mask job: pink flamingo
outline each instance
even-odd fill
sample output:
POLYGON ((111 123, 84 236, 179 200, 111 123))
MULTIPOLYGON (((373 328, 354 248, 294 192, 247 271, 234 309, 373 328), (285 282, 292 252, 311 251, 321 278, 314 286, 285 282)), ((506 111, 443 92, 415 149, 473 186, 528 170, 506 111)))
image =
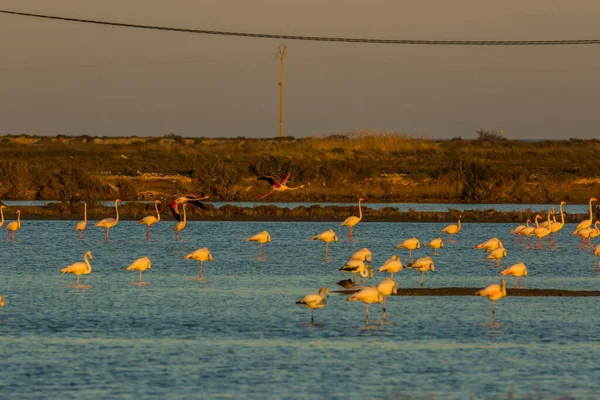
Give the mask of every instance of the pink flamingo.
POLYGON ((150 234, 150 230, 151 226, 152 225, 160 221, 160 213, 158 209, 158 204, 161 204, 160 200, 155 200, 155 203, 156 217, 152 216, 147 216, 145 217, 136 224, 139 225, 143 224, 147 226, 147 230, 146 233, 147 241, 151 240, 150 234))
POLYGON ((109 232, 108 234, 109 229, 117 225, 119 221, 118 204, 118 203, 122 201, 120 199, 116 199, 115 201, 116 219, 110 218, 106 218, 99 221, 95 224, 95 226, 100 227, 104 227, 106 231, 106 242, 110 241, 109 240, 109 232))
POLYGON ((268 182, 271 186, 271 191, 264 195, 259 198, 262 199, 268 196, 274 192, 280 192, 284 191, 301 189, 305 188, 305 185, 301 185, 297 187, 288 187, 286 184, 292 172, 288 172, 280 182, 277 177, 269 176, 262 176, 256 179, 259 180, 263 180, 268 182))

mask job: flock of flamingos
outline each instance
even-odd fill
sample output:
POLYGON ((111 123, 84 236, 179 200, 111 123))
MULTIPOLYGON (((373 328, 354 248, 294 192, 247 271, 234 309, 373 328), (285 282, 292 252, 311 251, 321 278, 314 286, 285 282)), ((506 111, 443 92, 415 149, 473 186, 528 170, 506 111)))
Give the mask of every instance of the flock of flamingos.
MULTIPOLYGON (((366 305, 366 325, 369 320, 369 304, 382 303, 383 319, 387 318, 386 297, 397 293, 397 284, 394 280, 394 275, 403 269, 403 265, 399 256, 394 255, 379 268, 379 272, 387 272, 391 275, 376 286, 365 287, 348 297, 347 301, 360 301, 366 305)), ((567 203, 562 201, 559 206, 560 221, 557 221, 554 208, 548 213, 546 221, 540 224, 541 215, 536 215, 533 226, 528 218, 526 224, 514 228, 511 232, 518 236, 517 241, 523 241, 523 236, 527 237, 529 247, 531 247, 531 239, 535 237, 536 241, 535 248, 542 248, 543 238, 549 238, 551 247, 555 246, 555 234, 564 227, 564 217, 563 206, 567 203)), ((209 198, 189 195, 174 199, 165 209, 159 210, 160 200, 155 201, 156 216, 148 216, 140 220, 137 225, 146 225, 146 240, 151 241, 150 230, 152 225, 160 221, 160 214, 169 208, 177 222, 172 231, 176 231, 176 240, 180 240, 181 231, 186 227, 186 208, 189 203, 205 209, 202 200, 209 198)), ((373 277, 374 271, 371 265, 372 253, 367 248, 363 248, 352 255, 347 263, 341 267, 339 271, 351 273, 354 277, 337 283, 347 289, 355 287, 357 274, 362 278, 373 277)), ((419 240, 414 237, 401 242, 396 248, 409 250, 409 263, 404 267, 421 272, 421 287, 423 287, 425 271, 434 271, 435 266, 432 257, 426 256, 412 261, 412 251, 421 247, 419 240)), ((592 238, 600 235, 599 220, 592 226, 593 216, 591 204, 598 200, 592 197, 589 201, 590 218, 582 221, 571 234, 582 238, 582 248, 587 248, 586 240, 591 247, 592 238)), ((295 303, 311 310, 311 322, 314 322, 314 310, 326 307, 329 290, 325 287, 321 287, 317 294, 309 294, 295 303)), ((506 250, 500 240, 494 237, 475 247, 489 253, 486 260, 496 261, 499 268, 501 259, 506 256, 506 250)), ((492 302, 492 322, 495 322, 495 301, 507 296, 505 279, 501 279, 500 284, 492 284, 474 294, 486 297, 492 302)), ((76 275, 76 287, 78 287, 80 276, 92 273, 92 254, 88 251, 84 256, 84 262, 77 262, 61 269, 61 273, 70 273, 76 275)), ((201 248, 183 257, 185 259, 194 259, 200 263, 199 280, 203 280, 203 262, 214 260, 208 248, 201 248)), ((134 261, 126 270, 131 271, 139 271, 139 280, 136 284, 145 285, 141 274, 152 266, 149 257, 145 256, 134 261)), ((118 206, 121 200, 117 199, 114 206, 117 218, 104 218, 93 226, 105 228, 105 241, 109 241, 109 230, 117 225, 119 221, 118 206)), ((359 216, 350 216, 339 225, 348 227, 348 240, 352 241, 352 230, 362 219, 361 203, 365 200, 361 197, 358 202, 359 216)), ((501 275, 515 275, 517 288, 519 276, 527 276, 527 266, 520 262, 500 271, 501 275)), ((289 172, 281 182, 273 177, 262 177, 258 180, 267 180, 273 188, 266 196, 276 191, 291 190, 304 187, 288 188, 285 183, 289 177, 289 172)), ((325 241, 325 259, 327 259, 329 243, 339 241, 336 233, 330 229, 309 239, 325 241)), ((253 241, 259 243, 259 260, 263 257, 263 244, 271 241, 271 236, 266 230, 243 240, 247 242, 253 241)), ((9 233, 9 239, 15 241, 14 234, 21 228, 20 210, 16 210, 17 221, 10 222, 4 227, 9 233)), ((449 225, 440 231, 449 235, 449 241, 453 243, 453 236, 461 231, 461 215, 456 224, 449 225)), ((79 232, 79 238, 83 239, 83 232, 87 226, 87 207, 84 202, 84 220, 79 222, 74 229, 79 232)), ((444 246, 443 239, 439 237, 424 245, 434 249, 434 255, 444 246)), ((1 219, 0 228, 4 225, 4 210, 7 206, 1 205, 0 210, 1 219)), ((593 250, 595 259, 600 256, 600 245, 596 245, 593 250)), ((4 299, 0 295, 0 307, 4 306, 4 299)), ((600 268, 600 263, 594 262, 594 268, 600 268)))

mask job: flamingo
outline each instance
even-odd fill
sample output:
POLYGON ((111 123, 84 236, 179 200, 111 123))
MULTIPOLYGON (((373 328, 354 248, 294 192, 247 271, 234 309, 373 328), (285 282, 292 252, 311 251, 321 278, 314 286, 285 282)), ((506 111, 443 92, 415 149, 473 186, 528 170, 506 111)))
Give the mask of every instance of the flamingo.
POLYGON ((347 226, 349 227, 348 236, 348 241, 352 241, 352 235, 353 227, 359 223, 362 219, 362 215, 361 202, 365 200, 363 198, 359 198, 358 204, 359 212, 359 217, 353 216, 348 217, 348 218, 341 223, 340 226, 347 226))
POLYGON ((17 210, 16 213, 17 217, 17 221, 13 221, 7 224, 5 228, 5 229, 9 231, 9 239, 13 241, 15 241, 14 237, 14 233, 19 230, 21 229, 20 214, 21 214, 20 210, 17 210))
POLYGON ((386 301, 386 297, 392 295, 397 295, 397 284, 392 278, 387 278, 381 281, 377 287, 378 290, 383 297, 383 305, 382 303, 383 311, 383 320, 386 320, 387 316, 386 301))
POLYGON ((292 172, 288 172, 280 182, 277 177, 269 176, 262 176, 257 178, 257 180, 263 180, 268 182, 271 186, 271 190, 266 194, 259 198, 262 199, 268 196, 274 192, 291 191, 305 188, 305 185, 301 185, 297 187, 288 187, 286 184, 292 172))
POLYGON ((0 307, 4 307, 5 306, 4 299, 2 295, 0 295, 0 307))
MULTIPOLYGON (((546 222, 545 220, 541 225, 540 223, 540 227, 547 228, 549 228, 551 225, 552 223, 549 218, 546 222)), ((549 215, 554 215, 555 213, 555 209, 556 208, 552 207, 550 213, 549 211, 549 215)))
POLYGON ((413 263, 406 265, 406 268, 414 269, 421 272, 422 275, 420 283, 422 289, 424 283, 424 273, 429 270, 433 272, 435 271, 433 260, 428 256, 415 260, 413 263))
MULTIPOLYGON (((579 223, 575 229, 572 233, 574 236, 576 232, 582 229, 588 228, 591 227, 593 219, 592 205, 592 201, 593 202, 598 200, 595 198, 590 198, 589 203, 589 210, 590 218, 579 223)), ((584 246, 584 238, 582 238, 582 246, 584 246)))
POLYGON ((371 262, 372 260, 372 252, 367 248, 362 248, 353 254, 350 259, 353 260, 358 260, 366 262, 371 262))
POLYGON ((89 261, 93 259, 91 251, 87 251, 84 256, 84 262, 77 262, 70 265, 60 270, 62 274, 69 273, 76 275, 76 287, 79 287, 79 283, 80 275, 84 275, 92 273, 92 267, 89 261))
POLYGON ((147 282, 143 282, 142 276, 142 272, 148 269, 150 269, 152 265, 150 259, 146 256, 139 258, 132 263, 131 265, 126 268, 126 271, 135 271, 135 270, 139 271, 140 277, 139 282, 136 282, 136 284, 143 285, 148 284, 147 282))
POLYGON ((539 244, 539 248, 543 248, 543 238, 547 236, 551 233, 551 228, 550 230, 551 223, 550 219, 552 214, 548 213, 547 219, 547 223, 548 223, 547 227, 537 226, 537 221, 538 217, 543 218, 539 215, 536 215, 536 229, 534 229, 533 234, 537 237, 536 246, 537 249, 539 244))
POLYGON ((116 199, 115 201, 116 219, 110 218, 106 218, 99 221, 94 225, 97 227, 104 227, 106 230, 106 242, 110 241, 109 240, 109 229, 115 226, 116 226, 119 221, 118 203, 122 202, 121 201, 120 199, 116 199))
POLYGON ((582 229, 576 231, 571 235, 576 236, 580 236, 582 239, 582 244, 580 248, 587 249, 587 247, 585 244, 585 239, 589 240, 590 247, 592 238, 598 236, 599 233, 600 235, 600 231, 597 226, 600 222, 600 220, 598 220, 594 223, 594 227, 592 229, 591 227, 582 229))
POLYGON ((155 202, 156 217, 152 216, 147 216, 140 220, 137 224, 138 225, 139 225, 143 224, 147 226, 146 237, 148 242, 149 241, 151 240, 150 234, 150 230, 151 226, 152 225, 160 221, 160 213, 158 209, 158 204, 162 204, 160 200, 155 200, 154 204, 155 202))
POLYGON ((212 262, 213 258, 211 253, 208 248, 204 247, 197 250, 183 257, 183 259, 193 259, 199 261, 200 265, 199 274, 199 280, 203 280, 203 262, 208 261, 212 262))
POLYGON ((507 296, 506 287, 506 283, 504 279, 501 279, 501 285, 494 284, 490 285, 483 289, 475 293, 475 295, 486 297, 492 302, 492 323, 496 322, 495 321, 495 302, 498 300, 507 296))
POLYGON ((325 260, 329 259, 328 256, 328 246, 330 242, 338 242, 338 238, 334 231, 331 229, 328 230, 323 232, 315 236, 310 238, 310 240, 320 240, 326 243, 326 249, 325 260))
POLYGON ((550 225, 550 229, 552 234, 552 241, 551 243, 552 247, 555 247, 555 241, 556 233, 561 230, 564 226, 565 223, 564 218, 563 205, 564 205, 568 204, 564 201, 561 201, 560 206, 559 205, 560 208, 561 222, 557 224, 555 215, 553 216, 554 222, 550 225))
POLYGON ((379 272, 389 272, 391 275, 392 280, 393 278, 395 273, 401 272, 402 268, 402 263, 400 257, 396 255, 394 255, 389 259, 379 268, 379 272))
POLYGON ((503 244, 498 238, 494 237, 474 247, 477 249, 484 249, 486 253, 487 252, 490 252, 500 247, 503 247, 503 244))
POLYGON ((339 269, 339 271, 344 272, 349 272, 353 274, 353 282, 356 283, 356 275, 360 273, 361 279, 365 278, 370 276, 370 280, 373 277, 374 273, 373 269, 370 265, 366 264, 362 261, 358 260, 350 260, 339 269))
POLYGON ((437 250, 444 247, 441 237, 439 237, 432 240, 427 244, 424 245, 427 247, 429 247, 434 249, 434 255, 439 255, 438 251, 437 250))
POLYGON ((497 267, 500 268, 500 263, 501 259, 507 255, 506 249, 504 247, 500 247, 490 252, 490 253, 487 258, 485 259, 490 261, 495 260, 497 260, 497 267))
POLYGON ((520 276, 527 276, 528 274, 527 268, 523 262, 519 262, 500 272, 501 275, 512 275, 516 277, 516 286, 518 289, 518 280, 520 276))
POLYGON ((510 232, 517 235, 517 240, 515 241, 519 242, 522 241, 523 230, 529 227, 530 220, 529 219, 526 221, 526 225, 520 225, 515 228, 512 230, 510 232))
POLYGON ((395 247, 396 248, 404 248, 409 250, 409 258, 412 262, 412 251, 421 247, 420 244, 419 240, 415 237, 414 237, 404 241, 400 244, 395 247))
POLYGON ((600 255, 600 244, 599 244, 595 246, 593 250, 594 258, 594 270, 599 269, 600 269, 600 261, 597 260, 600 255))
POLYGON ((5 205, 1 205, 0 208, 0 216, 1 218, 0 223, 0 227, 2 227, 4 223, 5 219, 4 220, 3 210, 7 208, 5 205))
POLYGON ((356 301, 360 301, 366 304, 366 325, 368 325, 369 317, 368 309, 368 305, 374 303, 381 303, 383 300, 383 296, 376 287, 372 286, 363 289, 349 297, 347 299, 348 302, 356 301))
POLYGON ((180 234, 181 236, 181 232, 186 226, 187 221, 186 216, 186 211, 187 203, 183 203, 182 205, 183 215, 183 221, 178 221, 172 229, 172 231, 177 231, 176 238, 177 241, 181 241, 180 234))
POLYGON ((301 305, 306 308, 311 309, 312 314, 311 315, 311 323, 314 323, 314 310, 317 309, 324 308, 327 303, 326 299, 324 295, 329 296, 329 292, 327 288, 323 286, 319 289, 318 294, 309 294, 305 296, 300 300, 296 302, 297 305, 301 305))
POLYGON ((528 248, 530 248, 531 247, 530 242, 531 237, 533 236, 533 232, 535 229, 535 227, 533 226, 529 226, 529 223, 531 223, 531 219, 527 219, 527 227, 521 231, 522 235, 525 235, 528 239, 528 248))
POLYGON ((79 221, 74 229, 74 230, 79 231, 79 236, 77 237, 81 240, 85 239, 84 238, 83 233, 87 226, 87 203, 85 202, 83 203, 84 207, 84 219, 83 221, 79 221))
POLYGON ((269 233, 265 230, 253 236, 244 239, 244 242, 255 241, 255 242, 259 242, 260 246, 259 254, 258 259, 263 259, 262 252, 262 248, 264 243, 271 242, 271 237, 269 233))
POLYGON ((205 205, 201 201, 209 198, 211 196, 205 195, 201 196, 203 197, 198 197, 194 195, 188 195, 179 197, 170 202, 166 208, 160 211, 162 213, 168 208, 171 212, 173 216, 177 221, 181 221, 181 217, 178 206, 182 204, 192 204, 201 208, 202 209, 207 209, 205 205))
POLYGON ((449 242, 454 242, 452 238, 453 235, 458 233, 461 229, 461 221, 462 215, 459 215, 458 222, 457 226, 453 224, 447 226, 440 231, 440 232, 444 232, 449 234, 450 236, 449 242))

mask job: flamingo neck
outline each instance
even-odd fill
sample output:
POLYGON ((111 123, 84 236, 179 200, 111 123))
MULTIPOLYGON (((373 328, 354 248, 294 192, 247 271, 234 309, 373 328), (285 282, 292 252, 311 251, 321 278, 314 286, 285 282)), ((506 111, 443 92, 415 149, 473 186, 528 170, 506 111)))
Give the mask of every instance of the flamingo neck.
POLYGON ((20 211, 17 216, 18 216, 17 223, 18 228, 20 229, 21 226, 20 221, 20 211))
POLYGON ((561 222, 561 226, 564 226, 564 216, 563 209, 563 205, 561 202, 560 206, 561 222))
POLYGON ((358 206, 359 208, 359 220, 363 219, 362 218, 362 214, 361 201, 363 200, 359 200, 358 206))
POLYGON ((593 218, 592 209, 592 201, 590 198, 589 205, 590 218, 590 222, 593 218))
POLYGON ((4 221, 3 209, 1 207, 0 210, 0 214, 1 218, 0 225, 1 226, 3 225, 4 221))
POLYGON ((84 221, 88 222, 87 221, 87 205, 85 202, 84 207, 84 221))
POLYGON ((84 261, 86 264, 87 265, 86 272, 91 272, 92 268, 92 267, 88 259, 88 255, 87 252, 84 256, 84 261))
POLYGON ((160 221, 160 214, 158 210, 158 203, 155 202, 155 208, 157 215, 157 221, 160 221))
POLYGON ((461 227, 461 218, 459 215, 458 222, 458 228, 457 232, 460 231, 461 227))
POLYGON ((185 227, 186 221, 186 207, 183 207, 183 224, 185 227))
POLYGON ((369 276, 369 274, 366 268, 359 270, 360 277, 365 278, 369 276))
POLYGON ((536 216, 535 221, 536 228, 539 228, 538 218, 540 217, 536 216))
POLYGON ((530 222, 528 219, 526 222, 526 227, 529 227, 530 226, 530 222))
POLYGON ((118 202, 115 202, 116 216, 116 222, 120 221, 119 220, 118 204, 118 202))

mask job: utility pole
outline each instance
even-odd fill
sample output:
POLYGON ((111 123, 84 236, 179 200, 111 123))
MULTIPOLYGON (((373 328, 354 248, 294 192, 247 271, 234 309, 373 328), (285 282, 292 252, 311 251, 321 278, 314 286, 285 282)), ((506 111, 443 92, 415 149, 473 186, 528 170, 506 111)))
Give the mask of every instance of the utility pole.
POLYGON ((280 79, 279 83, 280 89, 280 117, 279 138, 283 137, 283 118, 284 96, 284 62, 287 52, 287 46, 281 43, 278 48, 277 54, 276 56, 280 58, 280 79))

